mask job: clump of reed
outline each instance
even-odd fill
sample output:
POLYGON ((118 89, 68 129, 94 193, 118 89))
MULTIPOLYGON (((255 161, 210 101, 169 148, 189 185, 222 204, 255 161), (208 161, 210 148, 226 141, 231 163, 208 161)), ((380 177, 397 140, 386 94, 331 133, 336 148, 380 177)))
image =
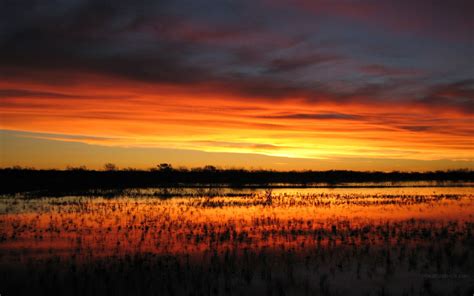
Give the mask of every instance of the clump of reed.
POLYGON ((199 295, 282 294, 321 295, 356 294, 364 295, 368 293, 413 295, 435 293, 448 294, 469 292, 469 279, 461 278, 452 285, 430 280, 426 275, 470 275, 474 269, 473 220, 469 213, 473 206, 473 196, 429 195, 312 194, 278 193, 268 190, 235 195, 201 194, 168 198, 154 197, 154 190, 133 190, 131 195, 109 196, 73 196, 41 199, 2 197, 0 212, 0 277, 5 293, 26 294, 49 294, 126 295, 130 294, 199 295), (402 287, 396 286, 399 282, 407 283, 402 287), (446 215, 455 210, 456 216, 446 215), (443 214, 436 217, 436 210, 443 214))

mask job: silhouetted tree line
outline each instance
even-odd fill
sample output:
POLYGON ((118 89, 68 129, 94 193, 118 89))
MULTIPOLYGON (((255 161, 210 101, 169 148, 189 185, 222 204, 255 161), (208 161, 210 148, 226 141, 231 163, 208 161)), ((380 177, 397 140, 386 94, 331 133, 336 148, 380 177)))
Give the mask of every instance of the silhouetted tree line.
POLYGON ((0 177, 2 181, 0 193, 10 193, 41 190, 58 191, 107 188, 191 186, 268 187, 275 187, 284 185, 302 187, 318 185, 329 186, 336 186, 346 183, 425 181, 447 182, 452 181, 467 182, 474 181, 474 171, 467 169, 440 171, 418 172, 405 172, 395 171, 391 172, 369 171, 330 170, 326 171, 284 171, 262 170, 228 169, 221 169, 210 165, 198 168, 173 168, 171 164, 163 163, 154 168, 148 170, 126 169, 120 169, 114 164, 106 163, 103 170, 89 170, 85 167, 69 167, 65 170, 39 170, 32 168, 13 167, 0 169, 0 177))

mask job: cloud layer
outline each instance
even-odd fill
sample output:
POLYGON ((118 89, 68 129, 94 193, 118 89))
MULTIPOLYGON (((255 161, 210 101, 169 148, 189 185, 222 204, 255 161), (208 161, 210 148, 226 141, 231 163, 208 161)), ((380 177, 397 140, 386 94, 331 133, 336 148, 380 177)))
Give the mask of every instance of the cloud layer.
POLYGON ((72 0, 68 1, 5 1, 0 4, 0 108, 2 115, 1 129, 71 135, 63 140, 114 146, 156 147, 210 151, 256 153, 299 158, 363 157, 412 159, 471 158, 473 149, 474 79, 472 1, 357 1, 265 1, 139 1, 72 0))

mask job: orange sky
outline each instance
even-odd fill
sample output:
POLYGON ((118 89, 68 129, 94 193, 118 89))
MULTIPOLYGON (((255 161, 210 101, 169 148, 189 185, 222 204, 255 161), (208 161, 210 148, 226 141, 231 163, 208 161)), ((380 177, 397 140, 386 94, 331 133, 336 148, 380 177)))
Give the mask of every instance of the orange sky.
POLYGON ((122 166, 150 167, 159 161, 188 166, 211 164, 282 169, 341 169, 424 170, 474 167, 474 78, 472 1, 438 1, 435 5, 429 0, 397 1, 361 0, 357 6, 345 1, 312 0, 170 1, 121 0, 119 4, 104 0, 80 1, 73 2, 33 1, 5 3, 0 11, 0 123, 2 166, 18 165, 61 168, 71 164, 99 168, 106 162, 116 162, 122 166))
MULTIPOLYGON (((144 148, 163 148, 217 152, 247 153, 292 158, 313 160, 311 168, 318 169, 317 160, 322 162, 344 158, 392 159, 428 161, 447 159, 457 161, 459 167, 472 167, 473 130, 471 117, 462 112, 395 103, 367 104, 360 100, 333 103, 330 98, 321 98, 315 103, 296 97, 290 96, 279 98, 277 102, 261 97, 244 95, 229 91, 219 86, 202 84, 189 87, 180 87, 169 85, 154 85, 84 75, 73 85, 51 85, 10 81, 0 82, 0 87, 4 89, 28 89, 8 98, 2 98, 1 110, 2 116, 1 128, 5 130, 33 132, 28 137, 47 140, 53 145, 57 141, 78 142, 109 147, 144 148)), ((11 152, 2 159, 4 165, 18 164, 36 166, 41 163, 32 159, 25 163, 11 152)), ((195 165, 213 163, 213 158, 211 154, 199 162, 181 161, 180 165, 195 165)), ((282 160, 259 164, 264 167, 280 169, 279 165, 274 164, 282 160)), ((85 165, 100 166, 95 160, 86 161, 85 165)), ((229 158, 228 166, 238 164, 229 158)), ((358 169, 357 164, 352 164, 347 168, 358 169)), ((133 166, 133 153, 128 162, 133 166)), ((411 169, 405 164, 401 169, 411 169)), ((359 169, 371 169, 365 165, 359 169)), ((50 168, 56 164, 51 161, 50 168)))

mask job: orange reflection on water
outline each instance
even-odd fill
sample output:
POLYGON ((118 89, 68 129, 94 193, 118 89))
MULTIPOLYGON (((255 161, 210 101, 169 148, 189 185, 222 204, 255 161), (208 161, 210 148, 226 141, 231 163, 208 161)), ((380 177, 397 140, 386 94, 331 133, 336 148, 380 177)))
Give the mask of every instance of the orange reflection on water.
POLYGON ((41 258, 51 256, 72 256, 85 260, 105 256, 117 256, 138 253, 198 255, 209 250, 215 251, 270 248, 303 250, 320 246, 354 245, 434 239, 446 232, 462 232, 473 222, 474 204, 470 189, 460 188, 451 190, 427 188, 409 189, 359 189, 300 189, 250 193, 239 196, 153 198, 142 196, 124 196, 108 199, 101 197, 75 197, 28 199, 2 197, 1 206, 0 225, 2 229, 0 247, 4 258, 41 258))

